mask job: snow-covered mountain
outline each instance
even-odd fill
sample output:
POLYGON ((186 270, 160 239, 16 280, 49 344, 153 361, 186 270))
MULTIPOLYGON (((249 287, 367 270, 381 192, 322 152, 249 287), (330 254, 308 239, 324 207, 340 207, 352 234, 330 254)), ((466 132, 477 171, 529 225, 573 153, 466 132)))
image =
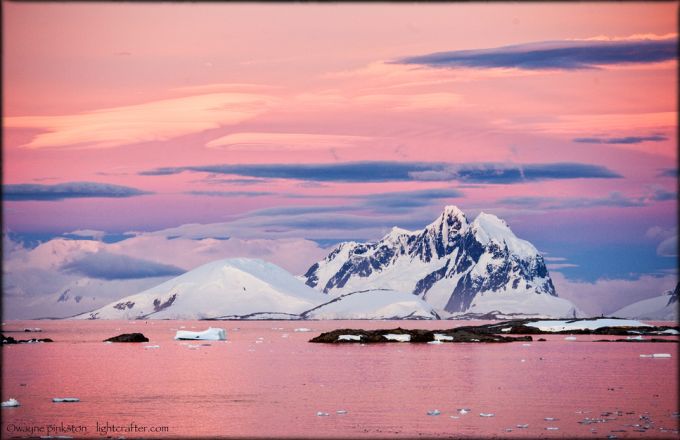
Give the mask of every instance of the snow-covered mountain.
POLYGON ((409 231, 395 227, 384 237, 376 243, 345 242, 339 245, 323 260, 311 266, 302 278, 307 285, 325 293, 335 295, 369 289, 390 289, 413 294, 433 306, 436 311, 445 316, 493 313, 556 317, 584 316, 570 301, 558 297, 542 256, 531 243, 516 237, 505 222, 494 215, 481 212, 470 224, 462 211, 455 206, 447 206, 437 219, 420 231, 409 231))
POLYGON ((77 315, 75 319, 389 319, 437 319, 436 315, 429 305, 411 295, 380 291, 358 292, 329 301, 329 297, 307 286, 301 281, 283 269, 271 263, 256 259, 238 258, 216 261, 206 264, 137 294, 125 297, 93 311, 77 315))
POLYGON ((386 289, 379 289, 345 293, 330 300, 325 296, 326 302, 301 314, 301 318, 308 319, 326 320, 334 319, 439 319, 438 315, 430 305, 413 295, 386 289))
POLYGON ((678 311, 679 303, 678 299, 680 291, 680 284, 679 282, 674 291, 669 290, 665 292, 660 296, 644 300, 639 301, 624 307, 611 314, 612 316, 628 318, 666 321, 678 321, 678 311))
POLYGON ((216 261, 206 264, 140 293, 126 297, 93 311, 77 316, 82 319, 186 319, 229 318, 296 318, 301 313, 327 300, 325 296, 309 288, 283 269, 271 263, 255 259, 237 258, 216 261))

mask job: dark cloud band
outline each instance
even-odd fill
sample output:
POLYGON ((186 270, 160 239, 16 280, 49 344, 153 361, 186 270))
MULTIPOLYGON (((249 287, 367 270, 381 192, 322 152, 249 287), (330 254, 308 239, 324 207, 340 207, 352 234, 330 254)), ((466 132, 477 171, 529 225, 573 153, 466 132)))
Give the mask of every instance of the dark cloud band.
POLYGON ((138 189, 124 186, 93 182, 69 182, 65 183, 50 185, 36 184, 9 184, 3 185, 3 199, 6 201, 56 201, 75 198, 122 198, 142 195, 150 193, 138 189))
POLYGON ((608 138, 604 137, 586 137, 574 138, 573 141, 579 143, 604 144, 639 144, 645 142, 660 142, 668 140, 668 137, 661 135, 651 135, 649 136, 639 136, 617 137, 612 137, 608 138))
POLYGON ((547 69, 574 69, 595 68, 602 65, 651 63, 676 59, 678 46, 676 38, 659 40, 606 41, 586 40, 570 40, 524 44, 479 50, 464 50, 434 53, 417 56, 405 57, 392 62, 399 64, 415 64, 443 68, 514 68, 530 70, 547 69))
POLYGON ((357 162, 314 164, 256 164, 191 166, 168 168, 161 168, 145 171, 139 174, 159 176, 178 174, 182 172, 200 172, 244 176, 260 178, 274 178, 321 182, 358 182, 421 181, 458 181, 476 183, 505 184, 544 180, 584 178, 617 178, 622 176, 602 166, 577 163, 560 163, 519 165, 497 164, 455 164, 432 162, 357 162))

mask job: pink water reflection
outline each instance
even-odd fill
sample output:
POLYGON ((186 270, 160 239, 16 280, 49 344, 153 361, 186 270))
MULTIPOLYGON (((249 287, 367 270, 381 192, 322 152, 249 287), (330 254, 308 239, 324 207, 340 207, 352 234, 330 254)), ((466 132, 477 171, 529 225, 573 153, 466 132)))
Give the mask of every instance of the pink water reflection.
MULTIPOLYGON (((445 328, 470 322, 233 322, 160 321, 138 322, 104 321, 10 321, 2 329, 44 328, 39 337, 51 337, 56 343, 4 346, 2 401, 14 396, 23 406, 14 409, 2 408, 2 437, 10 437, 12 428, 63 424, 86 427, 88 437, 99 436, 96 425, 137 426, 138 432, 108 432, 103 436, 148 437, 188 436, 263 437, 440 437, 605 437, 611 433, 620 437, 677 438, 678 418, 676 343, 593 343, 602 337, 578 336, 576 341, 565 340, 563 336, 548 336, 546 342, 495 344, 440 344, 328 345, 306 343, 322 331, 338 328, 445 328), (176 329, 203 329, 211 325, 226 328, 229 341, 203 345, 172 340, 176 329), (151 341, 145 344, 106 344, 100 341, 115 334, 141 330, 151 341), (52 397, 79 397, 80 403, 51 403, 52 397), (671 359, 640 358, 639 354, 672 353, 671 359), (603 423, 579 424, 585 417, 612 419, 603 423), (638 433, 632 425, 648 423, 641 416, 648 416, 650 429, 638 433), (440 409, 439 416, 427 416, 427 410, 440 409), (457 408, 471 408, 469 414, 459 415, 457 408), (311 332, 295 332, 300 327, 311 328, 311 332), (479 413, 494 413, 495 417, 480 417, 479 413)), ((21 339, 36 335, 7 333, 21 339)), ((79 432, 54 435, 83 435, 79 432)))

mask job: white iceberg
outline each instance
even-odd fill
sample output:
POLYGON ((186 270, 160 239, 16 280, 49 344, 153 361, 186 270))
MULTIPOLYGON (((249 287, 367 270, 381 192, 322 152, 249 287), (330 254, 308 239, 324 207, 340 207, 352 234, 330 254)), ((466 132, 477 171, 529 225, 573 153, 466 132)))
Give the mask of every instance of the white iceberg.
POLYGON ((69 403, 80 402, 80 399, 78 398, 70 397, 58 398, 56 397, 52 399, 52 402, 59 403, 69 403))
POLYGON ((312 330, 308 328, 304 328, 305 327, 301 328, 296 328, 295 327, 294 332, 311 332, 312 330))
POLYGON ((388 340, 392 340, 400 342, 410 342, 410 338, 411 338, 410 334, 387 334, 383 335, 383 337, 388 340))
POLYGON ((181 330, 176 332, 175 340, 226 340, 226 331, 221 328, 213 328, 211 327, 206 330, 201 332, 189 331, 183 331, 181 330))
POLYGON ((645 354, 641 354, 640 357, 645 358, 670 358, 672 357, 671 354, 667 353, 655 353, 653 354, 648 354, 650 355, 645 354))
POLYGON ((496 415, 493 413, 479 413, 480 417, 493 417, 496 415))
POLYGON ((20 406, 20 405, 19 401, 13 398, 10 398, 10 399, 1 403, 1 407, 16 407, 20 406))

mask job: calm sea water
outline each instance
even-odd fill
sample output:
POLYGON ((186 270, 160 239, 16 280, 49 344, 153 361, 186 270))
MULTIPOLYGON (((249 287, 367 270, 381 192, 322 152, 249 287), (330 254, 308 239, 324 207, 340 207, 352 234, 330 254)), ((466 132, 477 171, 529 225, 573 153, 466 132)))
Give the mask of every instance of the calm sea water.
POLYGON ((447 328, 471 322, 381 322, 341 321, 323 322, 77 321, 9 321, 2 326, 5 333, 19 339, 50 337, 55 343, 3 346, 2 401, 15 397, 22 405, 17 408, 2 408, 2 438, 52 436, 133 438, 146 437, 375 437, 493 437, 604 438, 608 437, 678 438, 678 380, 677 343, 594 343, 602 336, 578 336, 574 342, 552 334, 543 342, 496 344, 426 344, 336 345, 314 344, 306 342, 320 332, 338 328, 447 328), (226 328, 229 341, 173 341, 176 329, 201 330, 211 326, 226 328), (151 342, 138 344, 103 344, 102 339, 132 331, 144 333, 151 342), (79 403, 52 403, 53 397, 78 397, 79 403), (671 353, 671 359, 640 358, 640 354, 671 353), (43 333, 6 333, 27 327, 41 327, 43 333), (604 420, 598 423, 579 424, 586 418, 604 420), (294 332, 294 328, 308 327, 310 332, 294 332), (469 414, 459 414, 458 408, 469 408, 469 414), (437 408, 439 415, 426 414, 437 408))

